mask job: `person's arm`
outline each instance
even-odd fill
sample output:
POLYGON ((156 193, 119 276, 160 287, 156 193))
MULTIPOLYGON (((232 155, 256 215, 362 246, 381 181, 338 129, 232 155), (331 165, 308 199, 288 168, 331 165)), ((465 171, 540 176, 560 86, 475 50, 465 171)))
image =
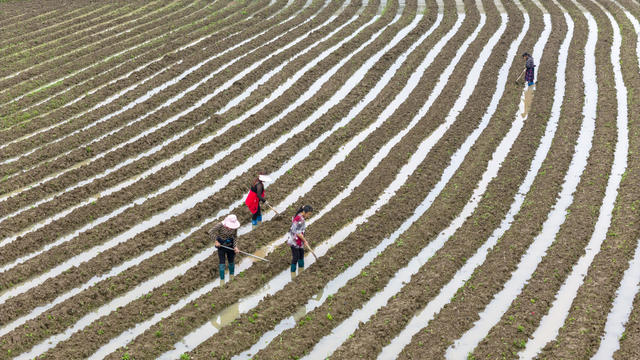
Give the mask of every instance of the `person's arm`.
POLYGON ((264 202, 266 201, 262 195, 264 191, 264 186, 262 183, 258 183, 256 186, 256 193, 260 202, 264 202))
POLYGON ((239 251, 238 247, 237 246, 237 229, 234 233, 233 240, 233 248, 235 253, 237 254, 239 251))
POLYGON ((219 231, 222 225, 223 224, 219 223, 213 227, 210 232, 210 236, 214 241, 214 245, 215 247, 219 247, 221 245, 217 240, 217 239, 219 236, 219 231))

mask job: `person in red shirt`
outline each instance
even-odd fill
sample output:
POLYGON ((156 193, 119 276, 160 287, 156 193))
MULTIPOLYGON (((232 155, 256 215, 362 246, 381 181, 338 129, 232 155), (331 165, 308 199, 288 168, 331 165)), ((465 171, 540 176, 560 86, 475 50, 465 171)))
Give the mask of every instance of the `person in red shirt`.
POLYGON ((260 203, 262 202, 266 202, 265 195, 264 186, 263 182, 267 181, 271 181, 271 178, 263 174, 259 174, 252 185, 245 201, 245 203, 249 209, 252 214, 252 225, 256 226, 262 221, 262 217, 260 203))

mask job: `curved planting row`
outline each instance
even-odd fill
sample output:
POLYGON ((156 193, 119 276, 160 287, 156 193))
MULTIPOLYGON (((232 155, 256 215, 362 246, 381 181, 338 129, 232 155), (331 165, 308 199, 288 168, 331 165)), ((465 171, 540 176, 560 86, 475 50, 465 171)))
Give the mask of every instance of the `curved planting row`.
MULTIPOLYGON (((30 13, 60 20, 27 25, 33 40, 8 48, 7 60, 29 54, 63 58, 100 45, 86 43, 94 30, 126 44, 72 60, 68 76, 42 71, 43 84, 27 83, 0 108, 15 121, 32 111, 44 111, 0 132, 3 177, 0 199, 0 351, 14 358, 232 358, 236 359, 339 358, 632 358, 637 354, 640 269, 636 133, 640 7, 630 0, 524 0, 508 2, 482 0, 334 1, 170 2, 161 0, 119 9, 80 3, 63 11, 47 5, 30 13), (230 212, 240 218, 239 249, 269 259, 266 263, 239 254, 233 281, 217 279, 217 252, 204 232, 230 212), (306 254, 304 271, 290 273, 287 240, 290 215, 304 202, 316 208, 305 232, 316 254, 306 254), (263 224, 252 228, 244 202, 250 182, 257 172, 268 172, 267 197, 281 215, 265 210, 263 224), (536 59, 536 86, 515 85, 526 51, 536 59), (143 34, 170 34, 147 42, 143 34)), ((12 30, 22 18, 10 6, 6 25, 12 30)))

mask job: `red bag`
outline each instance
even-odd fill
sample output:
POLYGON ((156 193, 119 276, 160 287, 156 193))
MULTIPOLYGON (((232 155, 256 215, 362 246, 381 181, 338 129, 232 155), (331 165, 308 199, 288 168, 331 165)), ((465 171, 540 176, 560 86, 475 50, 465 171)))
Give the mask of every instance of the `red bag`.
MULTIPOLYGON (((252 214, 254 214, 258 211, 259 199, 259 198, 255 192, 250 190, 245 201, 245 203, 249 209, 252 214)), ((262 193, 262 198, 264 198, 265 194, 264 190, 262 193)))

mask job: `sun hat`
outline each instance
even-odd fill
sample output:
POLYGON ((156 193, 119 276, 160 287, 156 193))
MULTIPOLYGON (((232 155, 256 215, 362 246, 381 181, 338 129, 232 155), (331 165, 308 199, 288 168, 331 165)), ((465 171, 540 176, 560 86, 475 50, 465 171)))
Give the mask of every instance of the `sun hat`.
POLYGON ((226 227, 232 229, 236 229, 240 227, 240 224, 238 220, 237 219, 236 215, 232 214, 230 214, 223 220, 222 224, 226 227))
POLYGON ((258 178, 260 181, 264 181, 268 182, 272 181, 272 178, 266 175, 262 175, 262 174, 258 176, 258 178))

